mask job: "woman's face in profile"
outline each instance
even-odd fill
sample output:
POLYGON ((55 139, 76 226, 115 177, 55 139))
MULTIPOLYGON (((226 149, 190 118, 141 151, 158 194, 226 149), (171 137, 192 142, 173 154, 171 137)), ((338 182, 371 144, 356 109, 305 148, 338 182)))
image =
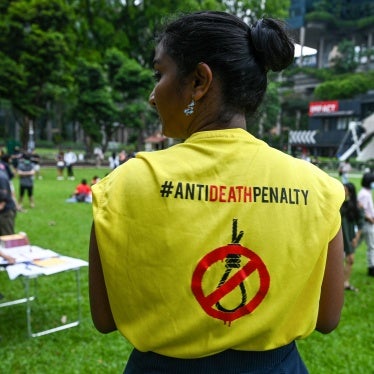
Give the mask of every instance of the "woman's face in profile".
POLYGON ((178 68, 176 64, 170 56, 166 54, 161 44, 159 44, 155 51, 154 66, 154 74, 156 81, 155 86, 150 96, 149 101, 156 109, 160 118, 163 128, 163 135, 175 138, 185 138, 187 125, 189 121, 185 115, 184 110, 191 100, 191 95, 186 88, 186 86, 182 86, 181 81, 178 75, 178 68))

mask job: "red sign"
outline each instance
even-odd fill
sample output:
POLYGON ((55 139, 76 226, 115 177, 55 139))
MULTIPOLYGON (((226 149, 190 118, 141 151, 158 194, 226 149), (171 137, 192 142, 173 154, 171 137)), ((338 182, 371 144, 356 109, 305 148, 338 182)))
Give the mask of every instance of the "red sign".
POLYGON ((213 317, 229 323, 255 310, 263 300, 269 290, 270 284, 270 277, 267 268, 259 256, 252 251, 238 244, 229 244, 229 245, 218 248, 209 253, 201 259, 194 271, 191 285, 192 291, 201 306, 207 314, 213 317), (238 255, 243 256, 249 260, 245 265, 238 269, 236 269, 234 274, 221 285, 205 295, 202 286, 203 278, 208 269, 214 264, 219 261, 223 261, 229 255, 238 255), (221 311, 215 305, 220 302, 224 296, 228 294, 241 285, 247 278, 251 276, 253 272, 258 272, 260 283, 259 288, 254 297, 245 304, 232 311, 221 311))
POLYGON ((309 116, 312 116, 316 114, 326 113, 330 113, 335 112, 339 110, 339 102, 337 101, 324 101, 320 102, 311 102, 309 105, 309 116))

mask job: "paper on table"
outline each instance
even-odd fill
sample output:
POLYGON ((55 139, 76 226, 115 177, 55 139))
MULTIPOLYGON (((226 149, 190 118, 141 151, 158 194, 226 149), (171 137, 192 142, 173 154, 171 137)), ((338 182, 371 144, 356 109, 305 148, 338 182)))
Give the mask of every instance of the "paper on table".
POLYGON ((32 265, 27 265, 23 263, 18 263, 20 264, 16 264, 8 266, 7 266, 6 270, 8 274, 10 280, 14 280, 16 278, 20 275, 29 276, 36 276, 42 274, 42 268, 32 265))
MULTIPOLYGON (((2 249, 3 253, 12 257, 16 259, 16 263, 29 262, 36 260, 49 258, 58 256, 58 254, 51 250, 32 245, 25 245, 27 246, 22 246, 10 248, 6 248, 2 249)), ((8 263, 1 256, 0 258, 0 265, 8 263)))
POLYGON ((50 257, 52 258, 48 258, 39 260, 35 260, 34 259, 33 264, 41 267, 49 267, 59 265, 66 263, 66 259, 59 257, 50 257))
POLYGON ((23 263, 7 266, 6 270, 10 279, 12 280, 16 278, 20 275, 31 277, 42 275, 49 275, 57 273, 68 270, 79 268, 84 266, 88 266, 88 262, 83 260, 64 256, 56 258, 62 260, 61 264, 54 263, 56 264, 52 266, 42 267, 27 263, 27 264, 23 263))
POLYGON ((65 262, 58 265, 48 267, 40 268, 41 270, 42 268, 42 274, 47 275, 54 274, 63 271, 70 270, 78 268, 85 266, 88 266, 88 262, 83 260, 65 256, 61 256, 60 258, 65 262))

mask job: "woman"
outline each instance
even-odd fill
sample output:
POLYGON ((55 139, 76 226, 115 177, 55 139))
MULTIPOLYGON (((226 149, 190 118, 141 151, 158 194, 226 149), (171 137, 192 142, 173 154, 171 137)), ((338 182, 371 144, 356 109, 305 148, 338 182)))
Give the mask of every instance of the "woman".
POLYGON ((117 152, 112 152, 111 156, 108 158, 109 164, 110 169, 113 170, 119 165, 119 159, 116 153, 117 152))
POLYGON ((158 113, 166 136, 185 140, 169 149, 149 153, 141 152, 93 186, 94 222, 91 234, 89 279, 91 313, 96 328, 104 334, 118 329, 135 346, 124 373, 236 373, 240 372, 279 373, 307 373, 294 341, 307 336, 315 329, 326 334, 337 327, 343 302, 343 250, 339 209, 344 199, 344 189, 340 183, 309 163, 295 159, 270 147, 246 132, 246 116, 255 113, 266 91, 268 70, 281 71, 293 62, 294 47, 279 21, 268 19, 259 20, 252 28, 235 16, 219 12, 199 12, 186 15, 168 25, 158 39, 154 61, 156 83, 149 100, 158 113))
POLYGON ((76 200, 78 202, 92 202, 92 194, 91 187, 87 182, 87 178, 86 180, 85 178, 81 180, 81 183, 76 186, 73 196, 76 200))
POLYGON ((64 179, 63 174, 65 167, 64 156, 64 152, 60 150, 56 157, 57 178, 57 180, 62 180, 64 179))
POLYGON ((354 261, 355 248, 357 247, 361 237, 364 220, 363 210, 359 206, 357 199, 356 188, 352 183, 344 183, 346 198, 341 208, 343 237, 345 257, 344 278, 344 289, 357 292, 357 288, 350 284, 350 278, 354 261))

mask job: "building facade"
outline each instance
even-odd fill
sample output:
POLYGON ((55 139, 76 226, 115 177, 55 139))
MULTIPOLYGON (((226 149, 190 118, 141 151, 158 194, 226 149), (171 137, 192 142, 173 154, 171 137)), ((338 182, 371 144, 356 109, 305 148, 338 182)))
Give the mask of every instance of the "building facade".
MULTIPOLYGON (((357 72, 374 71, 374 0, 333 0, 326 2, 315 0, 292 0, 288 25, 293 32, 296 41, 301 44, 301 52, 304 46, 314 48, 317 53, 313 56, 300 56, 296 62, 300 67, 325 68, 331 68, 333 59, 338 52, 337 47, 344 39, 353 43, 357 65, 357 72)), ((374 89, 349 100, 334 100, 316 101, 313 97, 314 88, 322 81, 301 73, 294 76, 294 91, 309 100, 308 130, 302 131, 291 131, 289 135, 289 148, 294 154, 296 150, 315 156, 337 157, 341 159, 358 156, 359 147, 374 147, 370 140, 372 136, 371 131, 362 127, 362 123, 374 112, 374 89)))

